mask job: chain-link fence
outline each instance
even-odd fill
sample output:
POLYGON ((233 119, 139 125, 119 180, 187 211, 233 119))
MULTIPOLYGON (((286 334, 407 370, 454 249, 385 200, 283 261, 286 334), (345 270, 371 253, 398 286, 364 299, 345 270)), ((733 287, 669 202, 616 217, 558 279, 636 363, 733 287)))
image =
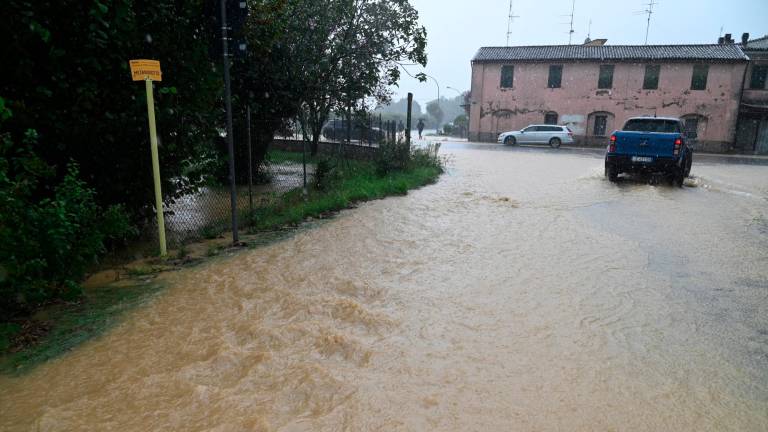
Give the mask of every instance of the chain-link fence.
MULTIPOLYGON (((312 183, 315 170, 315 161, 308 154, 310 146, 306 145, 307 155, 302 154, 304 147, 299 127, 294 125, 274 137, 277 142, 289 143, 294 145, 272 145, 264 160, 256 166, 247 169, 248 154, 236 145, 237 170, 236 203, 240 229, 247 229, 254 221, 255 215, 262 214, 259 210, 272 206, 288 192, 299 190, 312 183), (307 158, 306 166, 302 161, 307 158)), ((208 177, 217 177, 219 181, 210 181, 191 192, 165 202, 164 216, 168 248, 177 248, 186 243, 201 239, 218 237, 231 230, 231 200, 230 187, 225 175, 208 173, 208 177)), ((351 123, 342 118, 330 119, 322 129, 320 151, 344 157, 371 157, 364 152, 375 152, 382 141, 396 141, 404 138, 404 125, 402 121, 384 120, 381 115, 363 113, 352 117, 351 123), (342 146, 345 150, 339 153, 338 146, 342 146)), ((142 229, 143 244, 150 249, 158 249, 157 221, 153 217, 142 229)))
MULTIPOLYGON (((214 238, 231 230, 231 197, 229 184, 213 184, 199 187, 195 192, 183 195, 165 204, 164 215, 168 248, 175 248, 188 242, 205 238, 214 238)), ((241 176, 236 187, 236 199, 240 230, 248 227, 255 210, 272 205, 284 194, 304 187, 305 175, 304 165, 301 160, 301 153, 290 153, 272 150, 258 167, 254 167, 250 186, 241 176)), ((156 220, 143 227, 142 235, 147 245, 156 248, 158 244, 156 220)), ((309 161, 306 165, 306 181, 310 182, 315 170, 315 164, 309 161)))
MULTIPOLYGON (((352 118, 351 122, 347 121, 346 117, 340 116, 329 119, 322 129, 320 140, 326 142, 348 142, 354 145, 376 147, 382 141, 398 134, 403 134, 406 126, 404 119, 394 120, 385 118, 381 113, 356 113, 352 118)), ((286 139, 299 140, 303 139, 301 129, 296 123, 292 128, 280 132, 274 137, 280 139, 286 139)))

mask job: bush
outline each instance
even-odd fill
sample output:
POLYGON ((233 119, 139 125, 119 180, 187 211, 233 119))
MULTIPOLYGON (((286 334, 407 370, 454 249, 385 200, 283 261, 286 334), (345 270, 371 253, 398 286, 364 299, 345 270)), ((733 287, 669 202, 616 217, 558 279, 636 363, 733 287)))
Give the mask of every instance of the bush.
POLYGON ((383 176, 395 171, 399 171, 407 168, 410 159, 407 144, 401 140, 394 142, 385 142, 381 143, 374 159, 374 163, 376 167, 377 174, 383 176))
POLYGON ((424 167, 436 168, 442 173, 444 163, 439 155, 440 143, 431 144, 425 147, 415 147, 409 153, 407 145, 401 141, 393 143, 389 142, 381 144, 374 160, 377 175, 384 176, 396 171, 424 167))
POLYGON ((336 168, 335 162, 330 157, 323 156, 318 159, 314 176, 314 186, 316 190, 323 191, 328 191, 339 178, 339 172, 336 168))
POLYGON ((435 143, 427 146, 413 149, 410 156, 409 165, 412 168, 427 167, 437 168, 441 172, 443 171, 445 162, 439 155, 440 143, 435 143))
POLYGON ((70 163, 64 178, 57 182, 53 177, 54 170, 34 154, 31 149, 37 137, 34 130, 28 130, 21 145, 14 145, 8 133, 0 136, 0 206, 3 210, 0 214, 0 310, 5 318, 19 312, 27 312, 45 302, 58 299, 71 300, 77 299, 81 293, 79 282, 83 279, 89 266, 93 265, 106 250, 107 244, 123 241, 126 237, 135 233, 123 208, 116 205, 103 210, 95 203, 93 191, 79 178, 78 164, 70 163))

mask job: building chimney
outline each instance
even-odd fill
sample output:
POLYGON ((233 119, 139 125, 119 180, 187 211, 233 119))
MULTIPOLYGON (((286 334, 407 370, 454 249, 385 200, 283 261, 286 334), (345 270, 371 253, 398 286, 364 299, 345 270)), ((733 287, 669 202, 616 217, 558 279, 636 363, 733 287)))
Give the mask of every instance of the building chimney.
POLYGON ((725 37, 719 37, 718 40, 718 44, 720 45, 724 44, 725 39, 723 38, 725 37))
POLYGON ((732 34, 728 33, 726 33, 724 39, 725 37, 725 42, 726 44, 730 44, 734 42, 732 38, 732 34))
POLYGON ((748 33, 743 33, 741 38, 742 44, 745 48, 747 45, 749 40, 750 34, 748 33))

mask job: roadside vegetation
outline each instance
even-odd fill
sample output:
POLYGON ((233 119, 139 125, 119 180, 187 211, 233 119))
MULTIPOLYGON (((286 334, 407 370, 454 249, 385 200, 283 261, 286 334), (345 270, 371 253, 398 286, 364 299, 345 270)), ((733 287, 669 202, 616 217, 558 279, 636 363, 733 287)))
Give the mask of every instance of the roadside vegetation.
MULTIPOLYGON (((80 285, 85 277, 110 251, 124 250, 155 218, 144 84, 132 82, 127 61, 140 58, 160 60, 164 80, 154 83, 160 146, 162 189, 166 205, 228 181, 227 151, 222 132, 226 127, 222 66, 220 9, 218 2, 157 0, 151 6, 131 0, 33 2, 25 0, 0 1, 0 16, 6 17, 0 31, 7 57, 15 59, 14 67, 4 69, 0 86, 0 353, 20 348, 44 333, 45 326, 29 327, 28 320, 42 310, 59 307, 101 308, 80 285)), ((372 176, 373 168, 363 163, 326 164, 316 152, 320 129, 328 116, 369 109, 369 104, 388 102, 400 76, 401 63, 426 66, 426 33, 413 6, 406 0, 349 1, 345 0, 249 0, 250 16, 231 17, 233 45, 248 44, 248 55, 235 55, 232 60, 236 182, 247 185, 248 165, 261 168, 275 134, 298 122, 310 138, 310 150, 328 183, 320 194, 312 187, 306 201, 297 191, 275 199, 258 215, 247 215, 254 230, 299 221, 301 217, 344 207, 357 200, 383 196, 421 183, 425 174, 407 170, 386 180, 372 176), (252 131, 252 152, 246 147, 246 130, 252 131), (252 124, 246 124, 246 107, 251 108, 252 124)), ((203 237, 217 237, 221 230, 212 225, 203 237)), ((256 179, 266 178, 265 173, 255 172, 256 179)))
MULTIPOLYGON (((322 156, 313 159, 316 165, 316 172, 305 197, 300 188, 279 197, 273 202, 254 211, 248 218, 251 232, 269 230, 283 225, 297 224, 310 217, 315 218, 349 207, 357 202, 378 199, 393 195, 404 195, 409 190, 435 182, 444 169, 438 146, 432 146, 422 149, 415 149, 409 152, 403 143, 397 144, 383 144, 373 161, 344 160, 322 156)), ((282 152, 277 156, 285 160, 300 160, 301 153, 282 152)))
MULTIPOLYGON (((64 180, 67 190, 77 198, 67 196, 68 201, 53 204, 54 208, 69 206, 70 217, 57 218, 64 227, 40 225, 42 231, 26 227, 41 238, 47 238, 52 228, 71 235, 62 239, 72 244, 69 250, 86 247, 91 261, 81 261, 78 266, 49 273, 34 267, 22 274, 17 271, 3 282, 6 313, 0 321, 0 373, 11 374, 24 373, 40 363, 64 353, 110 328, 126 312, 141 304, 161 287, 157 283, 149 283, 158 273, 197 263, 229 250, 223 229, 210 228, 209 238, 218 240, 183 245, 166 260, 154 258, 120 269, 125 279, 121 283, 82 289, 80 282, 95 259, 112 242, 123 239, 130 227, 123 219, 107 211, 98 222, 90 225, 101 227, 101 231, 83 240, 76 237, 82 234, 76 218, 100 213, 87 191, 77 189, 83 185, 72 177, 64 180), (72 200, 85 206, 87 211, 72 211, 72 200), (18 301, 27 297, 32 299, 23 304, 18 301)), ((302 187, 275 197, 268 203, 243 216, 247 233, 243 238, 248 246, 255 247, 282 237, 307 220, 329 218, 340 210, 352 207, 359 202, 406 194, 410 190, 435 182, 444 170, 444 161, 439 154, 439 144, 411 150, 401 143, 382 143, 373 160, 350 160, 334 155, 319 155, 308 160, 316 168, 305 194, 302 187)), ((273 151, 268 158, 276 162, 300 162, 304 156, 300 153, 273 151)), ((23 244, 13 243, 2 249, 5 259, 17 248, 24 251, 23 244)), ((12 221, 22 227, 24 213, 12 221)), ((69 262, 60 256, 51 263, 69 262)), ((27 255, 45 254, 32 249, 27 255)), ((45 249, 45 242, 32 242, 45 249)), ((56 251, 67 249, 57 246, 56 251)))

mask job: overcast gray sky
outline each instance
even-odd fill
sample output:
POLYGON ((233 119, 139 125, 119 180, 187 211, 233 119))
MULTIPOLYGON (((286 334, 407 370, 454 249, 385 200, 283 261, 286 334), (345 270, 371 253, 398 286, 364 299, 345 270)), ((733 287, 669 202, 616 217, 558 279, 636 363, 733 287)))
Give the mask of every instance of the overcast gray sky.
MULTIPOLYGON (((450 86, 462 91, 470 88, 470 61, 480 46, 505 46, 509 0, 410 0, 419 12, 421 22, 427 28, 429 62, 425 71, 439 81, 441 96, 456 96, 456 92, 446 88, 450 86)), ((648 44, 716 43, 722 26, 724 33, 732 33, 734 38, 739 41, 742 33, 749 32, 752 38, 768 35, 768 0, 654 0, 659 2, 654 7, 648 44)), ((573 43, 582 43, 587 34, 591 18, 591 38, 607 38, 609 44, 644 44, 647 16, 641 14, 649 0, 575 0, 573 43)), ((567 44, 572 0, 514 0, 515 19, 510 40, 510 45, 536 45, 567 44)), ((394 99, 413 91, 415 99, 423 106, 437 97, 437 89, 433 80, 422 84, 404 74, 394 99)), ((413 74, 422 70, 416 67, 408 67, 413 74)))

